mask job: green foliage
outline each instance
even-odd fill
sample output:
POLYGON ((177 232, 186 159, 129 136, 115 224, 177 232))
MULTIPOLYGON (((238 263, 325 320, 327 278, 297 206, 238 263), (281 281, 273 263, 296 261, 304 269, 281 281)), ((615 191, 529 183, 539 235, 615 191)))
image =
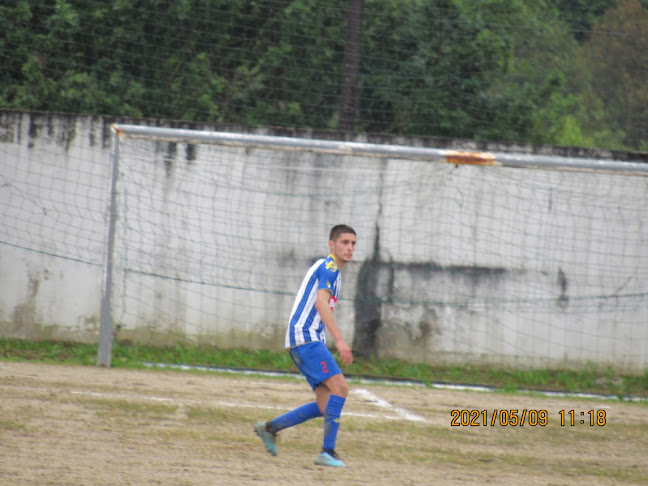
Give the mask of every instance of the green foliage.
POLYGON ((572 34, 578 41, 583 41, 588 38, 591 33, 592 27, 598 17, 599 17, 607 10, 616 6, 619 0, 551 0, 548 2, 559 10, 561 15, 569 25, 572 34))
POLYGON ((428 133, 443 136, 470 137, 475 133, 476 113, 481 111, 479 96, 485 85, 484 72, 501 62, 501 45, 485 45, 477 27, 451 1, 431 2, 410 0, 385 2, 383 14, 367 18, 365 29, 365 57, 363 62, 361 111, 359 125, 363 130, 410 134, 428 133))
POLYGON ((610 10, 595 23, 594 30, 597 35, 593 35, 583 46, 583 56, 591 71, 591 90, 587 94, 599 101, 603 108, 598 123, 609 130, 623 135, 622 142, 629 147, 639 147, 646 139, 648 123, 648 86, 645 80, 648 73, 648 9, 644 8, 637 0, 622 0, 615 9, 610 10), (614 33, 614 35, 603 35, 607 33, 614 33))
POLYGON ((573 136, 581 127, 571 115, 579 99, 569 93, 567 78, 574 78, 579 65, 574 66, 572 59, 577 53, 577 43, 569 34, 566 26, 557 13, 540 0, 528 2, 493 1, 482 3, 478 9, 469 1, 425 2, 413 0, 405 2, 387 2, 389 9, 383 15, 368 20, 365 34, 368 50, 382 49, 380 55, 366 58, 364 71, 362 125, 366 131, 379 130, 413 134, 427 133, 444 136, 492 140, 522 141, 536 143, 591 142, 584 137, 573 136), (572 130, 571 139, 565 136, 567 128, 572 130), (369 65, 373 61, 389 65, 369 65), (397 73, 408 73, 404 78, 397 73))
POLYGON ((283 8, 276 8, 258 28, 256 35, 257 41, 252 50, 252 55, 238 68, 248 75, 242 95, 236 97, 241 106, 234 115, 235 121, 250 124, 268 124, 326 127, 330 118, 335 114, 344 47, 344 2, 337 0, 318 7, 319 2, 312 0, 292 1, 283 8))
MULTIPOLYGON (((150 0, 104 2, 99 0, 10 0, 0 5, 0 107, 7 108, 185 120, 189 121, 337 129, 347 1, 205 0, 166 2, 150 0)), ((493 0, 477 3, 467 0, 366 0, 363 21, 363 43, 360 79, 360 104, 356 127, 361 131, 616 148, 646 146, 646 25, 647 0, 597 0, 592 2, 553 0, 493 0)))
POLYGON ((479 131, 477 138, 488 140, 496 139, 513 141, 520 140, 525 142, 555 144, 560 142, 559 134, 565 117, 572 113, 577 101, 568 91, 567 79, 572 78, 577 67, 571 62, 577 51, 577 43, 569 35, 564 24, 555 11, 548 8, 542 0, 528 2, 515 2, 516 7, 506 14, 500 9, 494 11, 488 23, 497 23, 497 19, 507 19, 500 27, 508 38, 510 55, 505 66, 489 75, 487 113, 491 114, 488 124, 479 131))

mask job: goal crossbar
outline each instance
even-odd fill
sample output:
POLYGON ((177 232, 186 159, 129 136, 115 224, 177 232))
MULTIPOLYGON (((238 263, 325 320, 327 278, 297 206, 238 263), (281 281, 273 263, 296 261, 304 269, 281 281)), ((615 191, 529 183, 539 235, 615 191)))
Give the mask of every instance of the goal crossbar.
POLYGON ((167 141, 194 141, 198 143, 205 143, 236 146, 261 147, 268 149, 306 151, 347 155, 434 161, 457 164, 527 168, 536 168, 548 170, 569 170, 603 172, 648 176, 648 163, 640 162, 574 157, 540 154, 529 154, 506 152, 469 151, 399 145, 307 139, 293 137, 170 128, 120 124, 112 124, 113 129, 119 137, 149 138, 167 141))

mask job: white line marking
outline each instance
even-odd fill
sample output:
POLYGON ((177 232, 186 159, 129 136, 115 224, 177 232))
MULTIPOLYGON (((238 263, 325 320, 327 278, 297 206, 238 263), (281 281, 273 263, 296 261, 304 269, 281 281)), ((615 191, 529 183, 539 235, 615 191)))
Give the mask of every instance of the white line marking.
MULTIPOLYGON (((222 373, 269 376, 293 376, 299 379, 304 379, 299 373, 287 372, 270 372, 255 370, 236 369, 182 365, 172 365, 161 363, 154 363, 144 362, 143 365, 149 367, 174 368, 186 370, 193 369, 222 373)), ((556 396, 570 398, 594 398, 618 401, 619 397, 612 395, 606 395, 579 393, 558 392, 538 390, 530 390, 520 389, 518 392, 539 394, 551 397, 556 396)), ((416 381, 404 380, 358 378, 351 376, 347 376, 347 381, 356 383, 371 384, 381 383, 393 386, 406 386, 425 387, 426 385, 421 382, 416 381)), ((434 389, 441 389, 463 391, 493 392, 498 390, 497 388, 475 385, 470 385, 439 383, 432 383, 427 386, 434 389)), ((640 402, 644 402, 648 401, 647 397, 625 396, 622 401, 640 402)))
MULTIPOLYGON (((134 400, 140 400, 156 402, 164 402, 174 404, 179 406, 186 405, 197 405, 216 406, 238 408, 251 408, 282 411, 289 411, 290 407, 285 407, 257 404, 228 402, 220 401, 181 399, 166 397, 128 394, 97 392, 80 390, 69 390, 70 395, 86 396, 109 399, 134 400)), ((367 418, 379 420, 405 420, 425 422, 425 419, 404 409, 393 406, 388 402, 379 398, 375 395, 365 389, 353 389, 352 392, 359 395, 367 401, 381 408, 391 411, 397 415, 390 415, 354 412, 346 410, 342 413, 346 416, 353 417, 367 418)), ((20 387, 0 385, 0 389, 5 388, 16 388, 27 389, 44 393, 50 393, 51 389, 42 387, 38 388, 34 387, 20 387)))
POLYGON ((258 408, 276 410, 286 410, 285 407, 251 404, 216 401, 202 401, 182 399, 177 399, 166 397, 149 396, 139 395, 116 394, 85 391, 71 390, 70 393, 76 395, 81 395, 112 399, 135 400, 144 400, 162 402, 167 402, 180 405, 189 404, 213 405, 227 407, 258 408))
MULTIPOLYGON (((266 405, 238 403, 218 401, 219 402, 209 401, 181 400, 165 397, 117 394, 106 393, 85 391, 71 390, 70 393, 76 395, 90 396, 102 398, 130 400, 144 400, 160 402, 167 402, 175 404, 192 404, 211 405, 224 407, 241 408, 251 408, 272 410, 287 411, 291 409, 287 407, 272 406, 266 405)), ((364 418, 394 420, 402 420, 403 416, 395 416, 350 412, 345 411, 343 415, 364 418)), ((398 410, 393 410, 399 415, 398 410)))
POLYGON ((385 408, 394 412, 399 416, 399 418, 411 421, 426 422, 424 418, 399 407, 396 407, 386 401, 381 399, 366 389, 354 389, 353 392, 361 396, 366 400, 381 408, 385 408))

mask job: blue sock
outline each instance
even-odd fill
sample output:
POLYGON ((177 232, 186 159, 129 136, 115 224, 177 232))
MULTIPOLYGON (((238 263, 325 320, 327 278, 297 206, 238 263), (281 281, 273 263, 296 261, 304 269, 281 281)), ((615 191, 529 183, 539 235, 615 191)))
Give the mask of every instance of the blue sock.
POLYGON ((319 417, 323 416, 316 402, 311 402, 296 409, 278 417, 272 420, 270 427, 275 432, 297 425, 313 418, 319 417))
POLYGON ((345 398, 335 395, 330 395, 324 413, 324 427, 323 450, 334 451, 339 427, 339 422, 342 410, 345 403, 345 398))

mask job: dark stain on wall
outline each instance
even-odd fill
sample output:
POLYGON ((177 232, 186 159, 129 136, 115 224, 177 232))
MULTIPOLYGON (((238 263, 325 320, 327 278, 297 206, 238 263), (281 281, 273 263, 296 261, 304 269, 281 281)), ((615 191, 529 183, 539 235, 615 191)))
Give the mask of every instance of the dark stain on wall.
POLYGON ((560 288, 560 296, 556 299, 556 303, 560 308, 564 310, 568 306, 569 302, 569 297, 567 293, 568 287, 568 281, 566 276, 562 268, 559 268, 558 275, 558 284, 560 288))
POLYGON ((185 149, 185 153, 187 164, 187 165, 191 166, 196 159, 197 157, 197 145, 195 144, 187 144, 185 149))
POLYGON ((112 131, 112 120, 107 119, 103 118, 102 121, 103 124, 102 129, 102 148, 107 149, 112 146, 113 129, 112 131))
POLYGON ((172 170, 173 163, 177 155, 177 142, 169 142, 167 145, 167 152, 164 160, 166 176, 170 178, 172 170))
POLYGON ((61 146, 65 147, 66 152, 68 152, 76 136, 76 123, 77 117, 72 115, 60 115, 60 114, 53 118, 48 119, 48 127, 51 127, 52 133, 55 129, 54 127, 57 122, 58 124, 59 131, 56 135, 56 142, 61 146))
POLYGON ((29 325, 40 321, 38 314, 36 302, 36 297, 38 293, 40 282, 35 276, 29 276, 28 297, 24 303, 15 306, 12 315, 12 323, 15 328, 19 329, 29 325))
POLYGON ((445 303, 431 301, 412 305, 420 306, 420 319, 416 322, 406 323, 386 316, 390 309, 390 305, 394 305, 397 299, 399 306, 407 306, 406 297, 399 296, 394 284, 397 275, 406 274, 423 286, 448 279, 461 283, 461 288, 476 294, 479 287, 483 285, 492 285, 492 280, 505 278, 508 270, 504 268, 461 265, 441 266, 435 262, 407 263, 380 261, 380 235, 377 227, 373 255, 362 264, 358 277, 355 304, 355 333, 353 341, 353 354, 364 357, 374 357, 380 355, 381 334, 389 335, 393 331, 390 327, 399 326, 408 336, 413 348, 426 347, 430 338, 439 333, 437 307, 445 303))
POLYGON ((16 140, 16 134, 18 134, 18 139, 20 136, 20 123, 21 117, 14 116, 10 113, 5 113, 0 116, 0 143, 14 143, 16 140))
POLYGON ((381 310, 381 303, 385 296, 380 296, 378 291, 379 275, 381 268, 380 255, 380 230, 377 225, 372 258, 364 261, 360 269, 357 282, 355 305, 355 330, 353 342, 353 353, 361 357, 371 357, 376 355, 378 351, 378 334, 382 325, 381 310))
POLYGON ((29 118, 29 124, 28 133, 29 141, 27 147, 30 149, 34 147, 34 140, 39 137, 40 127, 36 120, 36 117, 32 115, 29 118))
POLYGON ((76 123, 79 116, 67 114, 61 114, 29 113, 28 141, 27 148, 32 149, 35 145, 35 140, 45 136, 50 139, 55 140, 57 144, 65 148, 65 151, 68 152, 73 143, 76 136, 76 123))

